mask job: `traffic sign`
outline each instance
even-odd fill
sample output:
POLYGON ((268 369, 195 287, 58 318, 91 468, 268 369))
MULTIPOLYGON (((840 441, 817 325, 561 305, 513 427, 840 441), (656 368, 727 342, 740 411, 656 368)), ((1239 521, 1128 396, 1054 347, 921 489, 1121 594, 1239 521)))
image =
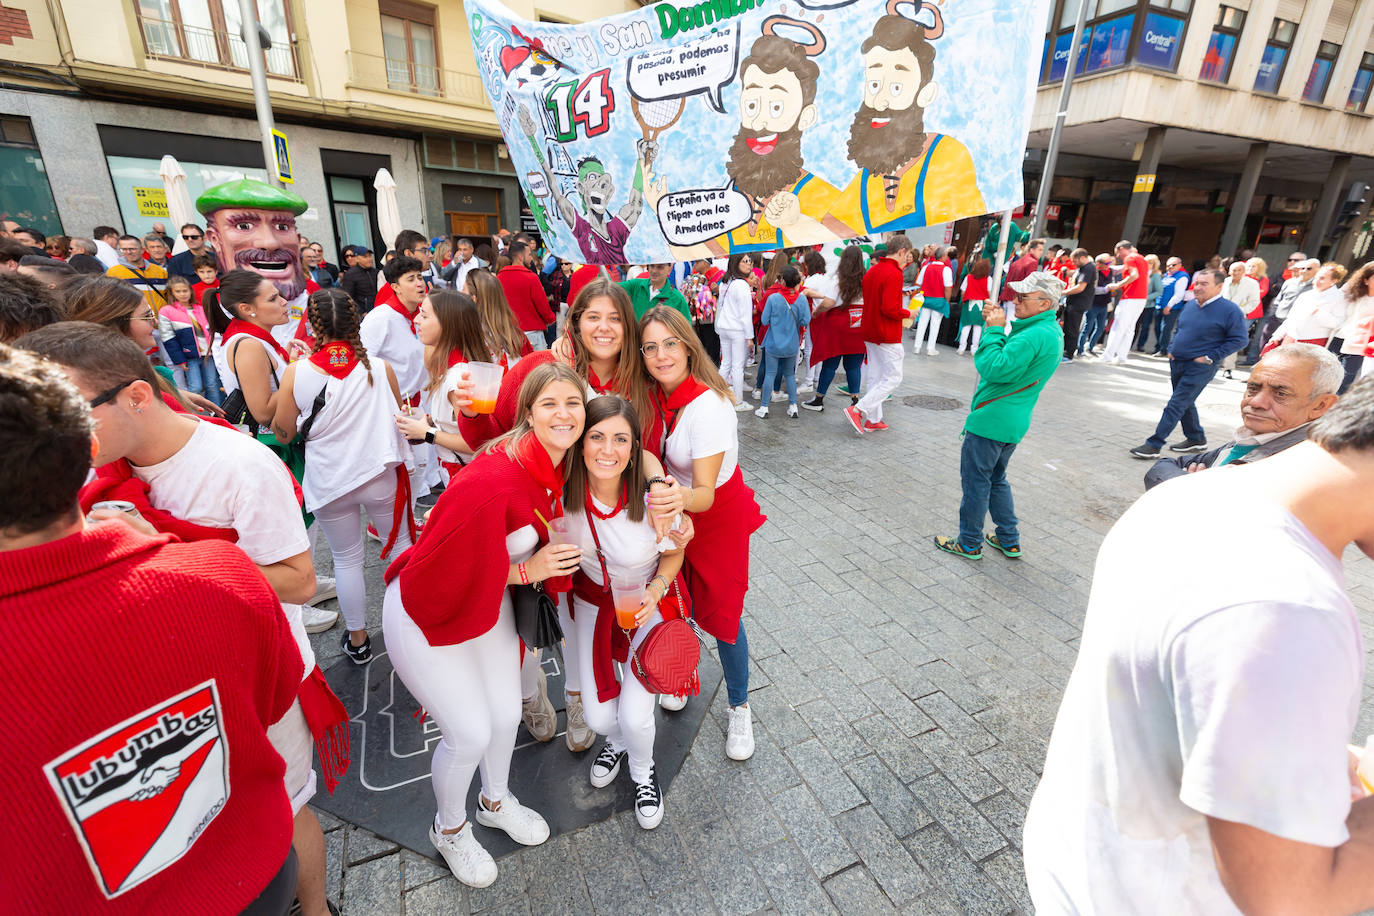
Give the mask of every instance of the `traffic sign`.
POLYGON ((273 129, 272 133, 275 156, 275 166, 278 179, 285 184, 293 184, 293 177, 287 138, 283 132, 273 129))

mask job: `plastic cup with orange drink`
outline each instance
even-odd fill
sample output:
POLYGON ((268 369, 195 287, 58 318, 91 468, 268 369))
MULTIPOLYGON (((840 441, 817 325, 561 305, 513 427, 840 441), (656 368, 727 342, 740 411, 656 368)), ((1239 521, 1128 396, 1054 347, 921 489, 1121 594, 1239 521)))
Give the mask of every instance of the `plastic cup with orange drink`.
POLYGON ((493 414, 503 373, 502 367, 494 363, 482 362, 470 362, 465 365, 468 377, 473 386, 470 409, 477 414, 493 414))
POLYGON ((617 623, 623 629, 633 629, 637 626, 636 619, 643 603, 646 582, 641 579, 613 575, 611 577, 611 588, 617 623))

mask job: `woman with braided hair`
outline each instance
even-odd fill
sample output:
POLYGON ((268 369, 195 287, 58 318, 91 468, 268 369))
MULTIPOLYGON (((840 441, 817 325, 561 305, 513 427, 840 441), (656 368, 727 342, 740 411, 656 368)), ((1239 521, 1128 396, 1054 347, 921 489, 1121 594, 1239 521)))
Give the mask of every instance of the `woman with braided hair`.
POLYGON ((384 543, 383 558, 394 548, 398 554, 411 546, 414 536, 409 473, 410 449, 392 419, 402 404, 396 374, 384 360, 369 357, 359 338, 359 313, 351 297, 340 289, 328 288, 311 294, 306 312, 315 343, 313 355, 289 364, 283 375, 271 429, 279 442, 288 443, 299 433, 307 445, 302 489, 306 506, 322 528, 333 557, 340 607, 347 629, 341 640, 342 649, 355 664, 366 664, 372 657, 365 623, 364 544, 360 515, 365 510, 384 543))

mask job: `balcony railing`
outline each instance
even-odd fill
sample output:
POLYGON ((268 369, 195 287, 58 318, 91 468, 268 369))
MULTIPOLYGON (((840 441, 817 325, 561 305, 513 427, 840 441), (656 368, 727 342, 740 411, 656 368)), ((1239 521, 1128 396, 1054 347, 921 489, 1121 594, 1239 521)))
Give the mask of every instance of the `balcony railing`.
MULTIPOLYGON (((157 19, 140 14, 146 56, 153 59, 176 61, 216 69, 247 72, 248 68, 248 50, 240 36, 224 30, 190 26, 175 21, 157 19)), ((299 43, 293 40, 288 46, 275 45, 264 53, 268 75, 300 82, 299 43)))
POLYGON ((475 105, 486 105, 486 97, 480 77, 473 73, 438 68, 403 59, 391 58, 348 50, 346 54, 348 63, 350 84, 358 88, 395 91, 475 105))

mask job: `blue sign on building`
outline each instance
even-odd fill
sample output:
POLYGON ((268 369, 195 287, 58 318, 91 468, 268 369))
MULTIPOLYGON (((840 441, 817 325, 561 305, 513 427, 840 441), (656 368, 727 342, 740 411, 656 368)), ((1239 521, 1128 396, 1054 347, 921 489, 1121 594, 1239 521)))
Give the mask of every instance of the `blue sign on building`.
POLYGON ((1176 70, 1182 35, 1185 24, 1184 20, 1151 12, 1146 15, 1137 51, 1136 60, 1141 65, 1172 71, 1176 70))

